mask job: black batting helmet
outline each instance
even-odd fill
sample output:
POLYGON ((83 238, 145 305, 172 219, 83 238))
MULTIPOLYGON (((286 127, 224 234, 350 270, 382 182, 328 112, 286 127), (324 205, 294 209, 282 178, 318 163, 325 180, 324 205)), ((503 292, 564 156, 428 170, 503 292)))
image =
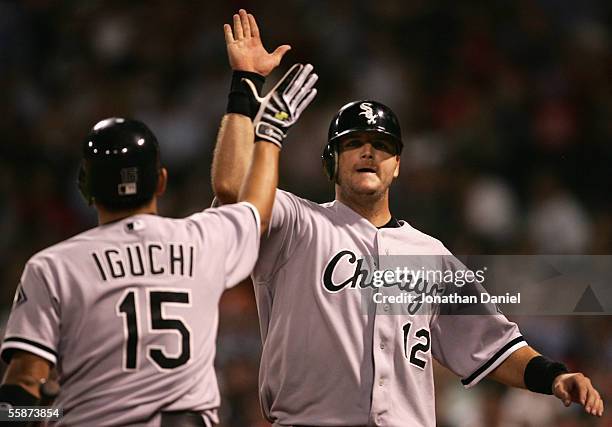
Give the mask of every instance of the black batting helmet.
POLYGON ((78 182, 80 191, 89 204, 96 202, 108 209, 117 210, 136 208, 151 200, 156 190, 160 168, 159 146, 156 138, 146 125, 140 121, 123 118, 108 118, 97 123, 83 142, 83 160, 79 174, 78 182))
POLYGON ((381 103, 370 100, 360 100, 351 102, 345 105, 337 112, 330 125, 328 135, 328 142, 325 147, 322 156, 323 166, 326 173, 330 180, 335 180, 337 172, 338 152, 338 147, 337 142, 340 138, 353 133, 362 132, 370 132, 384 135, 396 142, 397 150, 397 154, 400 154, 403 147, 399 122, 396 116, 390 108, 381 103))

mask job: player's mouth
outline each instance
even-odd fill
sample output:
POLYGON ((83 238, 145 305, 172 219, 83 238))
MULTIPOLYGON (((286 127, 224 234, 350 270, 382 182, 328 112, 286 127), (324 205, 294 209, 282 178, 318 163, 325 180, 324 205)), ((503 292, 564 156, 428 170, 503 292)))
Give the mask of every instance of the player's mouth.
POLYGON ((368 174, 371 173, 375 174, 377 173, 377 169, 374 167, 360 167, 362 168, 358 168, 355 170, 359 173, 364 173, 368 174))

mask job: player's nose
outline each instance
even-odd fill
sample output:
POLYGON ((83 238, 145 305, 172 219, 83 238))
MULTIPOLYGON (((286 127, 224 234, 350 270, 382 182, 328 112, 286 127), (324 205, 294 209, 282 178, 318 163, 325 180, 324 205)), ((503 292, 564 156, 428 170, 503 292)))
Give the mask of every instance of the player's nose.
POLYGON ((373 150, 374 150, 371 144, 370 143, 366 143, 361 146, 360 158, 364 159, 365 158, 369 159, 374 157, 373 156, 373 150))

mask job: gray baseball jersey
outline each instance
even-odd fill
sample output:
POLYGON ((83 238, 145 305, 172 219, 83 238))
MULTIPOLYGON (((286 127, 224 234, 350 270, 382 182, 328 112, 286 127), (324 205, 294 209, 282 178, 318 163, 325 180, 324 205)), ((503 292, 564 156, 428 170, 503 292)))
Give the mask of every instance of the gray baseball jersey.
POLYGON ((257 210, 252 204, 243 203, 205 210, 184 219, 174 219, 151 215, 137 215, 91 229, 34 255, 26 265, 16 296, 1 349, 2 358, 7 362, 15 350, 24 350, 50 361, 59 370, 61 391, 55 402, 65 413, 60 425, 160 425, 159 411, 199 411, 207 422, 215 421, 220 399, 213 363, 218 322, 218 302, 223 291, 247 277, 254 265, 258 254, 260 222, 257 210))
MULTIPOLYGON (((375 311, 363 309, 366 283, 365 264, 374 262, 373 268, 386 269, 385 263, 394 256, 412 255, 428 262, 448 264, 449 252, 439 241, 418 231, 402 220, 397 228, 378 228, 339 201, 320 205, 278 190, 268 235, 262 240, 259 258, 253 276, 264 345, 260 370, 260 396, 263 410, 267 418, 276 425, 347 426, 435 426, 434 384, 432 369, 432 356, 459 376, 466 387, 474 385, 499 365, 513 352, 526 344, 516 325, 498 313, 484 316, 442 315, 435 305, 419 314, 403 313, 387 315, 388 306, 380 305, 375 311)), ((458 263, 433 267, 457 269, 458 263)))

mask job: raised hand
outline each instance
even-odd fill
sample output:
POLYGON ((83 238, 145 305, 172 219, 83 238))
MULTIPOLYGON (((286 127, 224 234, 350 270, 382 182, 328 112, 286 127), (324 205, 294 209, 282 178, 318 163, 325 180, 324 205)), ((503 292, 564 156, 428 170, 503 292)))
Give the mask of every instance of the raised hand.
POLYGON ((257 73, 265 77, 269 74, 279 65, 281 60, 285 53, 292 48, 288 45, 282 45, 275 49, 273 53, 268 53, 262 44, 259 29, 253 15, 247 13, 244 9, 240 9, 238 14, 233 14, 233 28, 228 24, 224 24, 224 29, 226 45, 230 65, 234 71, 245 71, 257 73))

